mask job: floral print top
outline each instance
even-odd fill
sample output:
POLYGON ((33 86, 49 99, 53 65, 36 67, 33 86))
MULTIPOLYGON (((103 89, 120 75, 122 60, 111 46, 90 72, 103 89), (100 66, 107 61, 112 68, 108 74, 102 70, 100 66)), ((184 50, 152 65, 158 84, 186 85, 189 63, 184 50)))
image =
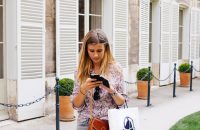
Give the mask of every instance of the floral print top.
MULTIPOLYGON (((100 99, 98 100, 93 100, 93 97, 92 100, 92 116, 100 119, 107 120, 108 120, 108 110, 114 108, 118 107, 117 106, 110 94, 105 90, 104 89, 100 89, 100 99)), ((125 98, 126 100, 125 87, 123 73, 121 66, 117 63, 113 63, 109 65, 109 69, 108 70, 109 74, 107 75, 100 75, 102 76, 108 80, 110 85, 112 85, 118 93, 123 95, 125 98)), ((90 112, 90 102, 91 92, 89 91, 86 93, 85 104, 78 108, 74 107, 76 109, 77 109, 79 115, 78 116, 78 124, 85 125, 89 124, 88 123, 88 119, 91 117, 90 112)), ((79 93, 80 89, 80 84, 76 77, 77 71, 75 71, 75 85, 72 96, 72 100, 75 95, 79 93)))

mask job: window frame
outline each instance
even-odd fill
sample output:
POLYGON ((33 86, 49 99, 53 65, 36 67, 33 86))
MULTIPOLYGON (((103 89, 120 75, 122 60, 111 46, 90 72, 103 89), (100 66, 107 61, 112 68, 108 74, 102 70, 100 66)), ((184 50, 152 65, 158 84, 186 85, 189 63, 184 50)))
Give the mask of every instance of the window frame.
POLYGON ((2 68, 0 68, 1 69, 2 69, 2 75, 1 73, 0 75, 0 79, 4 79, 5 75, 5 57, 4 59, 5 55, 5 40, 4 42, 5 38, 5 34, 4 36, 5 29, 5 25, 4 27, 5 21, 5 14, 4 16, 5 11, 4 4, 4 0, 2 0, 2 5, 1 3, 0 8, 2 8, 2 29, 1 27, 2 31, 2 41, 0 41, 0 45, 2 46, 2 50, 4 50, 0 53, 2 53, 2 67, 1 65, 2 68))
POLYGON ((152 33, 153 35, 152 30, 152 19, 153 15, 152 11, 153 13, 152 2, 150 2, 149 11, 149 63, 153 62, 152 61, 152 33), (151 27, 151 28, 150 29, 150 27, 151 27))
POLYGON ((179 31, 178 44, 178 60, 181 60, 182 59, 183 47, 182 49, 183 45, 183 32, 184 27, 183 20, 183 12, 184 14, 183 9, 179 9, 179 31), (180 23, 180 16, 181 18, 180 12, 182 12, 182 23, 181 21, 182 25, 180 23), (180 35, 180 33, 180 28, 182 28, 182 31, 180 35), (180 36, 181 35, 182 35, 181 38, 181 42, 180 40, 180 36), (181 50, 181 51, 180 52, 180 50, 181 50))
MULTIPOLYGON (((89 27, 90 29, 90 16, 100 17, 101 19, 101 30, 103 27, 103 17, 104 19, 103 14, 103 4, 104 0, 101 0, 101 14, 94 14, 89 12, 90 8, 90 0, 84 0, 84 13, 82 13, 78 12, 78 22, 79 20, 79 16, 84 16, 84 33, 83 37, 84 36, 90 31, 89 27)), ((79 35, 80 33, 79 29, 81 28, 78 27, 78 45, 79 49, 78 47, 79 51, 77 52, 80 52, 80 48, 81 48, 83 42, 81 41, 79 41, 80 37, 79 35)), ((79 22, 78 25, 79 27, 79 22)))

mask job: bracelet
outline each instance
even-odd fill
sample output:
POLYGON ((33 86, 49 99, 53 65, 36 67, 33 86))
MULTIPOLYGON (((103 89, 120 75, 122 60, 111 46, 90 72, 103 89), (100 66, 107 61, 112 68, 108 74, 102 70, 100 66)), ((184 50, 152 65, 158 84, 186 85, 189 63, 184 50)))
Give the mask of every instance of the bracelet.
POLYGON ((85 94, 81 91, 81 87, 80 89, 80 93, 85 96, 87 94, 85 94))
POLYGON ((112 93, 109 95, 114 96, 118 94, 118 93, 116 91, 112 93))

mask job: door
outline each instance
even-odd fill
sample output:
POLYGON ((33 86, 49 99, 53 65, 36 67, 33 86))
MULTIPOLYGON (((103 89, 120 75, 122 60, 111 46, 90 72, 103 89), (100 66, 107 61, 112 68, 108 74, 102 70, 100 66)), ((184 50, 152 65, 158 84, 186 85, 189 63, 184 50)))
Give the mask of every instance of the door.
MULTIPOLYGON (((0 0, 0 103, 5 103, 6 101, 6 85, 5 80, 6 82, 5 77, 5 54, 4 49, 5 51, 4 35, 4 30, 3 26, 4 22, 4 7, 3 0, 0 0)), ((7 107, 5 107, 1 105, 0 106, 0 121, 3 120, 8 119, 7 107)))
MULTIPOLYGON (((18 45, 17 52, 17 58, 18 66, 17 70, 18 74, 17 85, 17 104, 22 104, 31 102, 45 95, 45 58, 44 60, 45 52, 45 23, 45 0, 32 0, 34 1, 26 0, 17 0, 17 4, 16 8, 17 12, 17 30, 18 28, 17 37, 17 41, 18 45)), ((25 107, 21 107, 17 109, 17 120, 19 121, 39 117, 44 116, 45 104, 45 99, 43 98, 42 100, 31 105, 25 107)), ((10 0, 10 6, 13 5, 13 0, 10 0)))
MULTIPOLYGON (((160 79, 166 79, 164 78, 168 77, 169 73, 170 63, 170 5, 169 1, 165 0, 166 1, 161 1, 161 37, 160 42, 161 40, 160 45, 161 52, 160 61, 160 79)), ((160 81, 160 85, 164 85, 169 84, 169 80, 168 79, 164 81, 160 81)))

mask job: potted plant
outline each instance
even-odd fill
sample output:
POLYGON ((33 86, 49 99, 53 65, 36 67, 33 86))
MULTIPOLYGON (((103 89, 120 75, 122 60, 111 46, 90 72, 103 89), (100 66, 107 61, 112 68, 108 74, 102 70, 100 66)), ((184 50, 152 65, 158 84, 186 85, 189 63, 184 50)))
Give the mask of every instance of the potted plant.
POLYGON ((60 114, 59 112, 60 120, 63 121, 71 121, 75 119, 74 112, 74 108, 73 110, 72 104, 70 99, 70 95, 72 94, 74 86, 74 81, 72 79, 66 78, 62 78, 64 79, 59 80, 60 88, 59 87, 59 92, 60 108, 60 114))
MULTIPOLYGON (((136 78, 137 76, 137 86, 138 94, 137 98, 142 99, 147 99, 148 89, 148 72, 149 72, 148 68, 141 68, 137 73, 136 78)), ((153 78, 153 77, 150 73, 150 80, 154 79, 153 78)))
POLYGON ((190 78, 190 64, 188 63, 183 63, 179 65, 178 70, 180 74, 180 86, 184 87, 188 87, 189 86, 190 78))

